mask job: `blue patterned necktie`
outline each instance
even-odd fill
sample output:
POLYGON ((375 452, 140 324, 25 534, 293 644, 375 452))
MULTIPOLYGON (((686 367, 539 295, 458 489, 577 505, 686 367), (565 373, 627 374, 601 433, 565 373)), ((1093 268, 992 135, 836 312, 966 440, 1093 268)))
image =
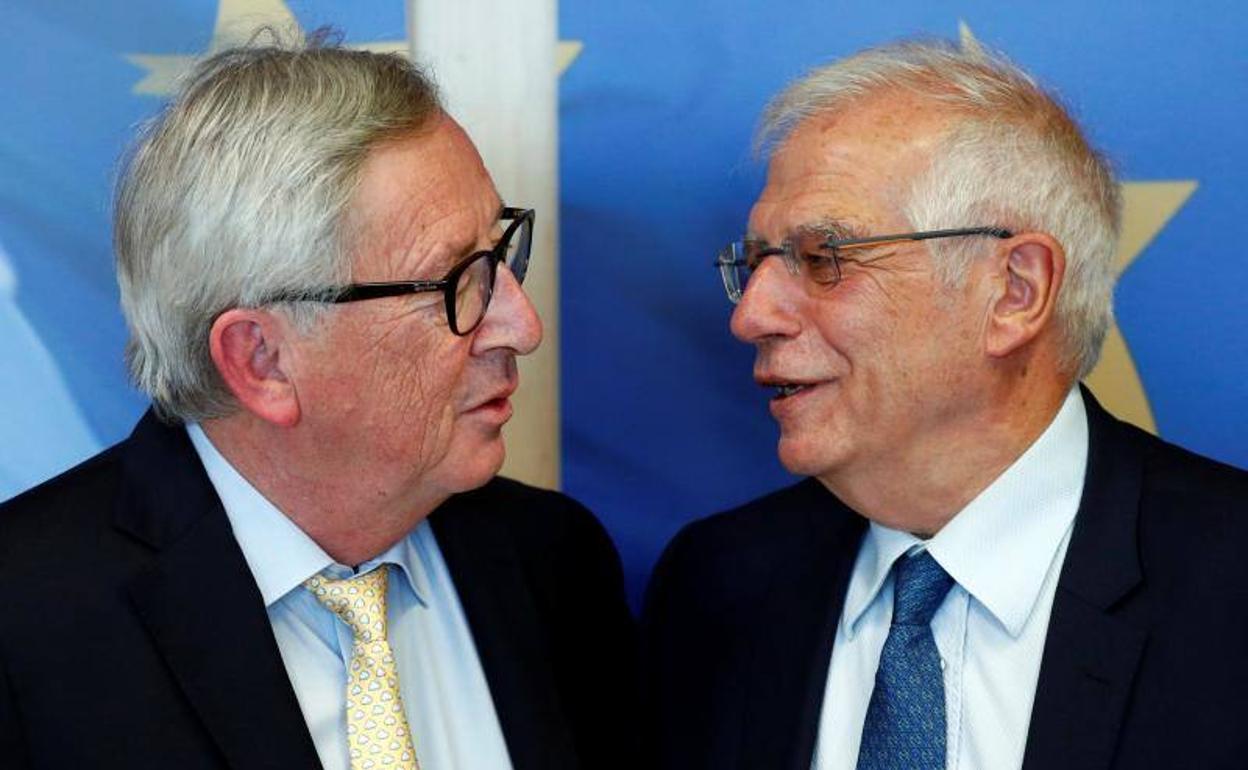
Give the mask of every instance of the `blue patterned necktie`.
POLYGON ((939 770, 945 767, 946 753, 945 697, 941 662, 930 625, 931 619, 954 582, 929 553, 925 552, 910 558, 901 558, 894 564, 895 596, 892 623, 880 657, 875 683, 864 724, 857 765, 858 770, 939 770))

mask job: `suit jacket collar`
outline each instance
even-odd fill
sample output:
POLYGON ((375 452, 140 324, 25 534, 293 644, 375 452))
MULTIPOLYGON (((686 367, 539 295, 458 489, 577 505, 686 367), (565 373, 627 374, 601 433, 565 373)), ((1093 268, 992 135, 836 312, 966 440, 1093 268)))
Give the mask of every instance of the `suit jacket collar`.
POLYGON ((1148 635, 1144 630, 1128 625, 1114 613, 1142 582, 1137 535, 1144 463, 1139 442, 1133 441, 1129 429, 1103 410, 1085 387, 1083 391, 1089 422, 1089 459, 1084 491, 1056 594, 1041 666, 1024 759, 1024 769, 1058 767, 1088 770, 1110 766, 1125 708, 1148 635))
POLYGON ((1142 574, 1137 545, 1137 527, 1141 495, 1143 460, 1140 446, 1131 440, 1127 428, 1103 408, 1086 388, 1081 387, 1087 410, 1089 425, 1088 471, 1075 527, 1059 586, 1100 610, 1107 610, 1141 582, 1142 574))
POLYGON ((231 530, 228 519, 183 429, 164 426, 149 412, 123 446, 121 487, 115 514, 115 526, 154 549, 151 560, 126 586, 130 601, 181 689, 231 767, 241 770, 293 767, 319 767, 319 760, 282 662, 261 597, 231 530))

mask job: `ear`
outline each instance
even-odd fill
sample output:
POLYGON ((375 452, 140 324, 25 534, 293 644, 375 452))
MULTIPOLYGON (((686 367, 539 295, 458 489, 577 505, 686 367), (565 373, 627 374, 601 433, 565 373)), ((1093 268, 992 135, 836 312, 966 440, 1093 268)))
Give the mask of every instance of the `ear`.
POLYGON ((1042 233, 1022 233, 1003 244, 1004 258, 998 278, 1001 293, 992 303, 987 332, 986 352, 993 357, 1004 358, 1038 338, 1051 323, 1065 270, 1065 254, 1060 244, 1049 235, 1042 233))
POLYGON ((214 322, 210 331, 210 353, 218 371, 226 385, 242 407, 259 418, 280 427, 290 427, 298 423, 301 412, 296 390, 283 365, 282 352, 289 337, 288 327, 281 319, 263 310, 247 308, 233 308, 221 314, 214 322))

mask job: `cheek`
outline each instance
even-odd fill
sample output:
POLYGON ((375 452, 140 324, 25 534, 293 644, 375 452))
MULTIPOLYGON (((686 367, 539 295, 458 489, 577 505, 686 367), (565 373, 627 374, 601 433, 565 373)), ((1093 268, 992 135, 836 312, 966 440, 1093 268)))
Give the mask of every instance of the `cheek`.
POLYGON ((448 430, 461 401, 468 355, 466 346, 446 345, 425 347, 423 355, 409 357, 405 372, 392 378, 393 387, 398 391, 393 394, 392 403, 403 404, 415 420, 422 421, 432 429, 441 432, 448 430))
POLYGON ((423 465, 436 461, 449 445, 469 350, 460 339, 440 329, 433 329, 401 340, 387 340, 377 347, 365 387, 376 396, 372 408, 373 420, 386 435, 377 437, 379 441, 389 446, 393 454, 419 457, 418 464, 423 465))
POLYGON ((823 352, 836 373, 842 377, 842 401, 833 411, 840 413, 829 416, 839 422, 849 419, 872 422, 886 418, 888 413, 913 405, 930 376, 927 359, 940 356, 932 347, 934 342, 929 325, 932 321, 913 311, 907 304, 856 285, 845 283, 835 289, 843 292, 823 307, 818 322, 823 352))
POLYGON ((831 367, 828 373, 853 380, 874 377, 878 368, 889 358, 889 343, 894 333, 895 319, 868 296, 853 296, 852 287, 846 285, 835 290, 850 289, 839 296, 826 298, 823 302, 811 300, 817 313, 815 322, 824 365, 831 367))
POLYGON ((917 413, 910 416, 916 421, 939 419, 949 405, 967 398, 968 382, 975 370, 976 336, 974 330, 968 327, 965 315, 953 309, 933 307, 924 313, 918 313, 912 318, 903 320, 890 342, 888 375, 895 381, 887 386, 897 409, 917 413))

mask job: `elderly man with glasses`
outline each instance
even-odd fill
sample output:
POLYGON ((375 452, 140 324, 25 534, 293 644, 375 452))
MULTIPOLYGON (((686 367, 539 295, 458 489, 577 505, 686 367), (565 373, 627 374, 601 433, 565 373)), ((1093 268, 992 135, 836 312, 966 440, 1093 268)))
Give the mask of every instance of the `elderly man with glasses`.
POLYGON ((634 634, 615 548, 589 511, 564 496, 499 478, 518 358, 538 347, 542 326, 521 285, 530 255, 534 211, 503 206, 471 140, 442 109, 431 81, 401 57, 350 51, 321 42, 298 48, 262 45, 221 52, 196 66, 170 105, 145 131, 128 162, 116 201, 115 244, 122 305, 132 335, 127 357, 133 378, 154 405, 127 440, 0 509, 0 759, 5 768, 423 768, 631 768, 636 720, 634 634))
POLYGON ((1241 723, 1248 708, 1248 474, 1176 448, 1111 417, 1078 382, 1094 367, 1109 324, 1120 201, 1115 177, 1066 112, 1026 74, 996 55, 936 43, 906 43, 867 51, 812 72, 775 98, 761 124, 771 166, 744 239, 724 248, 715 262, 734 309, 731 332, 757 349, 753 377, 769 394, 783 465, 806 481, 688 527, 671 542, 653 576, 643 620, 644 649, 662 768, 907 768, 1243 768, 1248 740, 1241 723))

